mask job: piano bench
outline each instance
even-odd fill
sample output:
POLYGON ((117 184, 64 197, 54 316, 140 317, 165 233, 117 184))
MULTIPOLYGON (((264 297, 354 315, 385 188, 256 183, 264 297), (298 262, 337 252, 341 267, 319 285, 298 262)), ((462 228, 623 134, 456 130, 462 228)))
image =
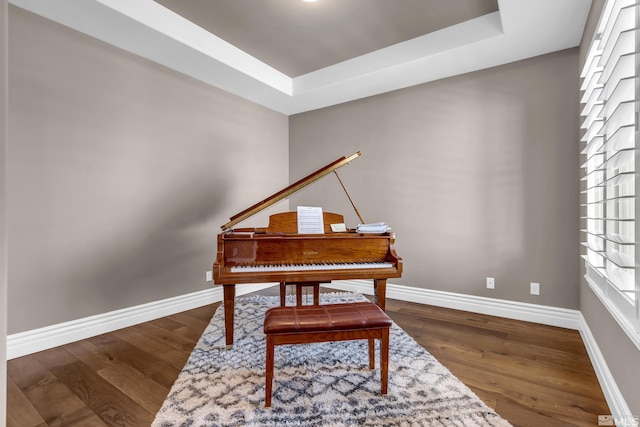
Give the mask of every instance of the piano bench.
POLYGON ((274 350, 276 345, 338 341, 364 339, 368 339, 369 369, 375 369, 374 349, 374 339, 380 339, 380 362, 381 394, 387 394, 388 378, 389 333, 392 321, 381 308, 371 302, 355 302, 357 303, 275 307, 266 311, 264 323, 264 332, 266 336, 266 374, 265 407, 271 407, 272 388, 274 369, 274 350))

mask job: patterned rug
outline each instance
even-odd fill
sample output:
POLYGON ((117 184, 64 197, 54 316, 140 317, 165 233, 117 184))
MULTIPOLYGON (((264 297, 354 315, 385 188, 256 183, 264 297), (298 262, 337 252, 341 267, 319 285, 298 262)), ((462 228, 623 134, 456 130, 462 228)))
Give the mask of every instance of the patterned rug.
MULTIPOLYGON (((368 370, 367 340, 276 346, 272 406, 264 408, 265 380, 265 337, 263 333, 264 311, 279 304, 279 297, 258 296, 235 299, 235 342, 232 350, 225 350, 223 307, 218 309, 196 346, 152 424, 156 427, 183 426, 510 426, 404 331, 394 323, 391 330, 389 360, 389 389, 387 395, 380 395, 379 370, 368 370)), ((321 304, 366 300, 362 295, 349 293, 321 294, 321 304)), ((376 365, 379 369, 379 349, 376 348, 376 365)))

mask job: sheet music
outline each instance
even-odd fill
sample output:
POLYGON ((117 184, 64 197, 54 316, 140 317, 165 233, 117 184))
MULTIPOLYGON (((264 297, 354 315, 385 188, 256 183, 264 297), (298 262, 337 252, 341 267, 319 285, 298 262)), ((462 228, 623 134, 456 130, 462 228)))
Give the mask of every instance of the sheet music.
POLYGON ((333 232, 347 232, 347 229, 345 224, 344 223, 341 223, 337 224, 330 224, 331 228, 333 232))
POLYGON ((297 212, 298 234, 324 234, 324 225, 322 207, 317 207, 297 206, 297 212))
POLYGON ((391 230, 391 229, 386 222, 376 222, 378 223, 358 224, 356 229, 360 233, 383 233, 391 230))

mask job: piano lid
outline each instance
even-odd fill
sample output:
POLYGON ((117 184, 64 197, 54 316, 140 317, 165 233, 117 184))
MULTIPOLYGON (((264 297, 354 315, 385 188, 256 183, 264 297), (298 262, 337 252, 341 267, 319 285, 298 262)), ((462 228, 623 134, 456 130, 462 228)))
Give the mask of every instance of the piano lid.
POLYGON ((229 222, 221 226, 222 230, 228 230, 236 224, 256 214, 270 206, 287 197, 328 174, 349 163, 353 160, 361 155, 359 151, 347 157, 342 157, 327 165, 278 192, 261 201, 241 212, 231 217, 229 222))

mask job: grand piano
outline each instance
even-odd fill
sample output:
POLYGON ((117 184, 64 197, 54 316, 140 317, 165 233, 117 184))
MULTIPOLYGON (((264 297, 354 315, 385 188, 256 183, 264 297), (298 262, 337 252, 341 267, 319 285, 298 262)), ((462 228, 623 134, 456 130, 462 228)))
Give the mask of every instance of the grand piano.
POLYGON ((325 283, 335 280, 362 279, 372 279, 376 304, 385 309, 386 279, 400 277, 402 273, 402 260, 394 250, 395 237, 392 232, 372 233, 359 233, 356 229, 334 232, 331 225, 344 223, 343 215, 323 211, 324 234, 298 234, 297 212, 287 212, 271 215, 267 228, 232 228, 237 224, 296 192, 329 173, 335 173, 361 222, 365 223, 337 173, 338 169, 361 155, 359 151, 350 156, 340 158, 282 190, 230 218, 229 222, 220 227, 224 230, 217 237, 217 256, 213 266, 214 284, 223 286, 225 322, 225 340, 228 348, 233 345, 235 284, 279 282, 282 302, 285 284, 314 284, 325 283))

